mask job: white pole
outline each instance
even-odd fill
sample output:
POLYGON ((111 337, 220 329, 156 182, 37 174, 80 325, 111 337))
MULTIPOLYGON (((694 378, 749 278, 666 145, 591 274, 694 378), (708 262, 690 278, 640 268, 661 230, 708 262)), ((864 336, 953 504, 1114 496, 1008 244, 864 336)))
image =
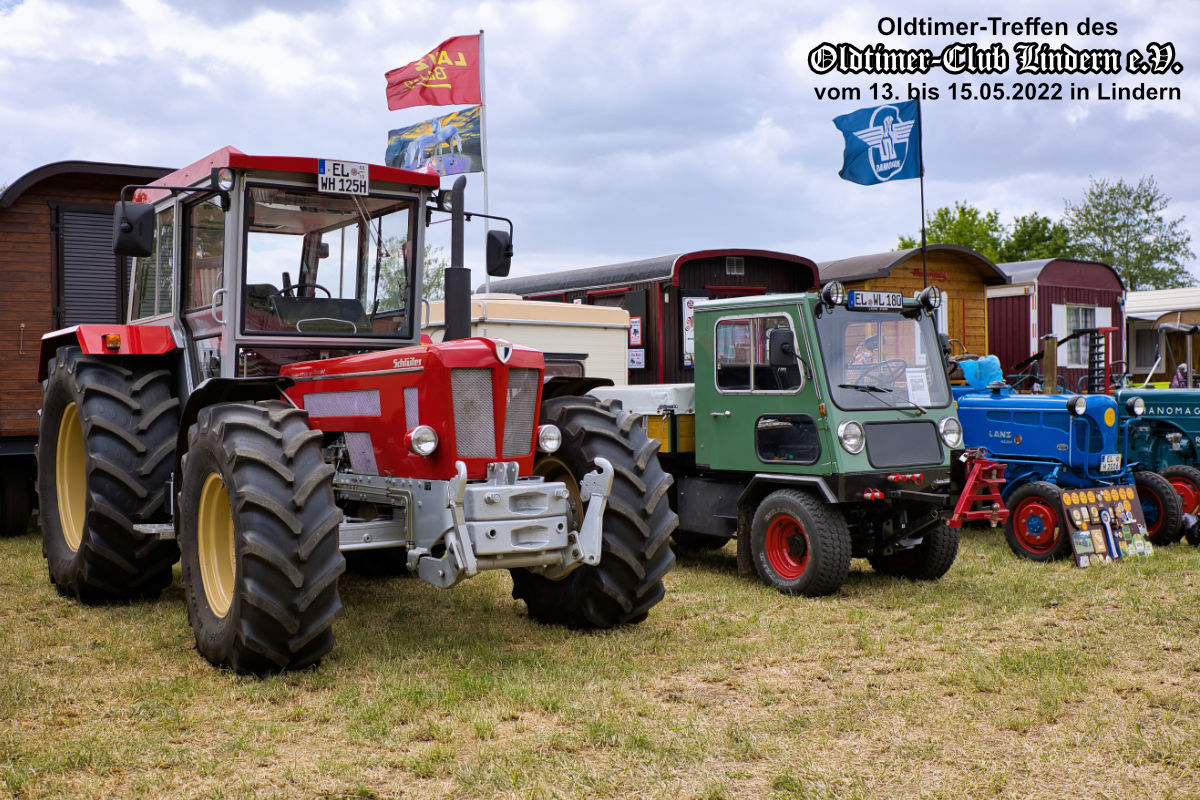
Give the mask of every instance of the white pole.
MULTIPOLYGON (((484 214, 490 214, 489 205, 487 169, 486 103, 486 74, 484 70, 484 29, 479 30, 479 59, 481 102, 480 114, 481 150, 484 203, 484 214)), ((490 292, 490 278, 485 269, 485 292, 490 292)), ((486 217, 484 221, 485 239, 485 262, 486 264, 487 222, 486 217)))

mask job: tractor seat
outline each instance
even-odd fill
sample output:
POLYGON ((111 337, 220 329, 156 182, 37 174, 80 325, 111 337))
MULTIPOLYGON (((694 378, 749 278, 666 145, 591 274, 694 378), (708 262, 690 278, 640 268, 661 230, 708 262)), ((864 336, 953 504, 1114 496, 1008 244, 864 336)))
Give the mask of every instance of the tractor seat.
POLYGON ((278 295, 269 298, 273 314, 288 327, 306 333, 337 333, 370 332, 371 324, 361 303, 355 299, 316 297, 289 297, 278 295))

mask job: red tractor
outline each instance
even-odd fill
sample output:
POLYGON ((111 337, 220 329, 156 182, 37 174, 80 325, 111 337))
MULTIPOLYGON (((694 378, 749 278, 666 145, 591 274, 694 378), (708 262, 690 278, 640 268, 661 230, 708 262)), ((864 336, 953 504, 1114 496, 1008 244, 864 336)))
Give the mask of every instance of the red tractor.
MULTIPOLYGON (((393 549, 424 581, 446 588, 482 570, 508 569, 532 619, 583 628, 639 622, 663 596, 663 577, 675 562, 667 541, 677 522, 665 498, 672 479, 657 464, 657 446, 622 408, 583 396, 588 381, 545 378, 542 353, 495 339, 469 337, 469 271, 463 265, 463 180, 441 192, 438 177, 389 167, 307 158, 251 156, 226 148, 149 186, 127 187, 114 211, 114 251, 135 258, 128 325, 81 325, 44 336, 38 474, 45 558, 58 591, 90 603, 157 595, 171 582, 173 564, 180 559, 188 613, 199 651, 215 665, 253 674, 312 666, 331 650, 345 552, 393 549), (420 345, 424 231, 436 211, 452 215, 451 260, 446 272, 447 342, 420 345)), ((510 230, 488 232, 488 274, 506 275, 511 252, 510 230)))

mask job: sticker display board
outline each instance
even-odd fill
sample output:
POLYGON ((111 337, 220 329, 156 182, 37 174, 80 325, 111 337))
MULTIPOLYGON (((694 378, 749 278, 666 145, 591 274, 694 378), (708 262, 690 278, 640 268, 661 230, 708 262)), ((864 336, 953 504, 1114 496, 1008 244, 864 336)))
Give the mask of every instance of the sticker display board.
POLYGON ((1066 526, 1070 536, 1076 564, 1083 567, 1136 555, 1149 556, 1154 548, 1146 539, 1146 529, 1142 509, 1134 486, 1098 486, 1084 489, 1068 489, 1062 491, 1061 498, 1067 519, 1066 526))

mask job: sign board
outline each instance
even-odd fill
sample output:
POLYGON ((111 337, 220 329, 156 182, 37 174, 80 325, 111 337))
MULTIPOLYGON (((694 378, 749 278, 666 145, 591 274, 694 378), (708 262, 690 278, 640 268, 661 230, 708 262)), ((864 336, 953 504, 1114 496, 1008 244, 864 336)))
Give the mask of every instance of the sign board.
POLYGON ((628 352, 628 369, 645 369, 645 351, 641 348, 631 348, 628 352))
POLYGON ((700 291, 689 294, 682 290, 680 291, 682 337, 682 366, 690 368, 695 366, 694 358, 695 342, 694 317, 694 306, 697 301, 708 299, 706 292, 700 291))
POLYGON ((1132 555, 1149 556, 1154 548, 1146 539, 1146 529, 1142 509, 1134 486, 1098 486, 1085 489, 1066 489, 1061 492, 1062 507, 1066 513, 1066 531, 1070 536, 1076 564, 1081 567, 1110 562, 1132 555))
POLYGON ((642 317, 630 316, 629 345, 633 347, 641 347, 643 343, 642 340, 642 317))

